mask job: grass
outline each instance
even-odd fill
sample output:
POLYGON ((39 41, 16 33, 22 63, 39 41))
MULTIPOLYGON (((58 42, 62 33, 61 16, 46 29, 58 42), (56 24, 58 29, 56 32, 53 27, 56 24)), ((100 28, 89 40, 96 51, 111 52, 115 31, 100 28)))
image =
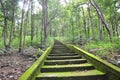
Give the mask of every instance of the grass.
MULTIPOLYGON (((14 38, 11 44, 11 47, 15 48, 19 48, 19 40, 21 40, 17 37, 18 38, 14 38)), ((41 45, 40 44, 41 40, 40 42, 40 36, 39 36, 37 41, 36 37, 33 38, 33 46, 41 45)), ((31 36, 26 36, 25 46, 28 47, 26 46, 31 46, 31 36)), ((48 37, 46 41, 46 44, 44 45, 48 46, 52 44, 53 42, 53 41, 52 37, 48 37)), ((4 43, 3 38, 0 38, 0 49, 4 48, 4 43)), ((7 45, 9 41, 10 40, 7 40, 7 45)))
POLYGON ((120 40, 117 38, 113 38, 113 42, 112 43, 108 41, 110 40, 102 41, 91 41, 87 43, 84 45, 84 49, 88 51, 93 50, 94 53, 94 49, 95 51, 96 49, 95 54, 101 56, 106 56, 110 54, 115 52, 115 51, 119 50, 120 44, 120 40))

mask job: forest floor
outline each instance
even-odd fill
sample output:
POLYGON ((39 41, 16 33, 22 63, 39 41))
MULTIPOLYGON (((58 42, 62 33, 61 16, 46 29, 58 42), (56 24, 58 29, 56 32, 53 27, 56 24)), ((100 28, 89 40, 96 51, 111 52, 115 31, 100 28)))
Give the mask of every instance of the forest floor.
POLYGON ((5 54, 0 55, 0 80, 18 80, 18 76, 19 78, 23 72, 24 73, 26 69, 27 69, 32 65, 35 60, 35 59, 32 55, 37 52, 37 49, 33 48, 34 47, 30 47, 25 49, 24 48, 23 53, 19 53, 18 50, 19 49, 12 49, 8 51, 5 52, 5 54))
POLYGON ((89 52, 96 56, 97 56, 106 61, 116 66, 120 67, 120 50, 119 49, 117 50, 108 50, 110 51, 99 49, 89 49, 91 50, 86 50, 89 52), (100 54, 99 55, 99 51, 101 53, 102 50, 103 54, 100 54), (116 57, 117 55, 117 59, 116 57), (104 52, 105 51, 107 52, 104 52))
POLYGON ((107 55, 100 55, 96 53, 100 52, 98 51, 102 49, 92 49, 87 52, 93 53, 95 56, 98 56, 103 59, 107 61, 108 62, 110 62, 111 59, 118 55, 120 55, 120 50, 114 51, 109 51, 105 54, 107 55))
MULTIPOLYGON (((19 53, 18 50, 19 49, 11 49, 7 51, 3 50, 2 50, 5 54, 2 53, 0 49, 0 80, 18 80, 18 76, 19 77, 32 65, 36 58, 35 57, 34 55, 33 57, 34 53, 35 53, 39 50, 38 49, 31 47, 27 47, 29 48, 25 48, 23 51, 23 53, 19 53)), ((116 55, 120 55, 120 50, 114 51, 108 51, 108 53, 104 55, 96 55, 101 51, 103 50, 98 48, 97 48, 95 49, 89 49, 88 52, 92 53, 97 56, 98 56, 107 61, 111 63, 111 58, 112 58, 116 55)), ((106 51, 104 48, 103 51, 106 51)))

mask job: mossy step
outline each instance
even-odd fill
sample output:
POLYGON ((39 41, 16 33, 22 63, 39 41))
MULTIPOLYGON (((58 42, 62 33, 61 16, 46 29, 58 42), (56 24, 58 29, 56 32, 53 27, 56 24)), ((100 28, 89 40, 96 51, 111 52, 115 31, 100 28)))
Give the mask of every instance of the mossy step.
POLYGON ((59 65, 72 64, 78 64, 87 63, 87 60, 85 59, 68 59, 66 60, 45 60, 44 65, 59 65))
POLYGON ((53 49, 68 49, 68 48, 63 46, 57 47, 54 46, 53 49))
POLYGON ((53 66, 47 65, 49 66, 44 66, 41 68, 41 72, 60 72, 73 71, 78 71, 91 70, 95 69, 92 64, 85 63, 87 64, 76 64, 72 65, 74 64, 70 65, 51 65, 53 66))
POLYGON ((67 49, 52 49, 52 52, 67 52, 65 51, 69 52, 73 52, 71 50, 67 49))
POLYGON ((78 54, 74 52, 62 52, 58 54, 58 53, 51 52, 50 54, 61 55, 67 54, 65 55, 74 54, 78 54))
POLYGON ((73 56, 78 55, 80 54, 74 53, 69 53, 57 54, 52 54, 52 53, 47 56, 73 56))
POLYGON ((76 53, 74 51, 68 50, 64 51, 60 50, 52 50, 51 53, 59 54, 64 53, 76 53))
POLYGON ((57 44, 53 46, 56 47, 66 47, 60 44, 59 45, 57 44))
POLYGON ((44 73, 40 73, 36 78, 36 80, 107 80, 105 76, 105 73, 101 72, 97 70, 90 70, 88 71, 82 71, 68 72, 54 72, 44 73))
POLYGON ((79 59, 83 58, 79 55, 75 56, 63 56, 65 57, 61 56, 50 56, 52 57, 49 56, 45 59, 47 60, 61 60, 65 59, 63 60, 70 59, 79 59))
MULTIPOLYGON (((68 51, 72 52, 72 50, 68 49, 53 49, 51 50, 57 52, 64 51, 68 51)), ((73 52, 75 52, 74 50, 73 52)))
POLYGON ((47 56, 47 58, 66 58, 77 57, 81 57, 82 59, 82 56, 78 55, 71 56, 69 55, 67 56, 47 56))
POLYGON ((55 47, 54 45, 53 49, 69 49, 67 47, 63 46, 55 47))
POLYGON ((54 47, 66 47, 64 46, 60 44, 61 45, 54 45, 54 47))

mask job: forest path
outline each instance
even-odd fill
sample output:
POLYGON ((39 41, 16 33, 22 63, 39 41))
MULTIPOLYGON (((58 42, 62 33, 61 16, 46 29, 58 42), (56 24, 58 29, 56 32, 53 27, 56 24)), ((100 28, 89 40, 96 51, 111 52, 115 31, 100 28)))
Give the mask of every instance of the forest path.
POLYGON ((54 46, 51 52, 47 57, 44 63, 44 64, 41 69, 41 73, 36 77, 36 80, 106 80, 105 73, 102 72, 96 69, 95 68, 95 67, 84 58, 80 55, 76 53, 73 51, 72 51, 60 43, 61 42, 55 41, 54 46))
POLYGON ((120 80, 120 68, 113 65, 92 54, 85 51, 76 46, 70 44, 66 44, 55 40, 54 43, 54 45, 52 45, 45 50, 44 52, 34 63, 19 79, 20 80, 114 80, 120 80))

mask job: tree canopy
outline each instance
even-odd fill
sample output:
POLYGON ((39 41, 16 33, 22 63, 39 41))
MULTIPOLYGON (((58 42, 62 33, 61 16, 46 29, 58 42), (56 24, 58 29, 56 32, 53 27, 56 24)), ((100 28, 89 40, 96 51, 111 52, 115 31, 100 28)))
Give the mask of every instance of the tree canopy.
POLYGON ((0 0, 0 22, 1 20, 0 27, 0 38, 1 40, 0 47, 5 47, 6 49, 12 46, 17 47, 19 47, 19 51, 21 51, 23 47, 31 45, 31 46, 35 45, 39 45, 42 47, 46 46, 50 42, 51 38, 55 38, 73 42, 74 43, 82 44, 92 40, 96 41, 100 40, 101 41, 107 40, 109 39, 112 43, 115 39, 119 39, 120 37, 120 1, 118 0, 0 0))

